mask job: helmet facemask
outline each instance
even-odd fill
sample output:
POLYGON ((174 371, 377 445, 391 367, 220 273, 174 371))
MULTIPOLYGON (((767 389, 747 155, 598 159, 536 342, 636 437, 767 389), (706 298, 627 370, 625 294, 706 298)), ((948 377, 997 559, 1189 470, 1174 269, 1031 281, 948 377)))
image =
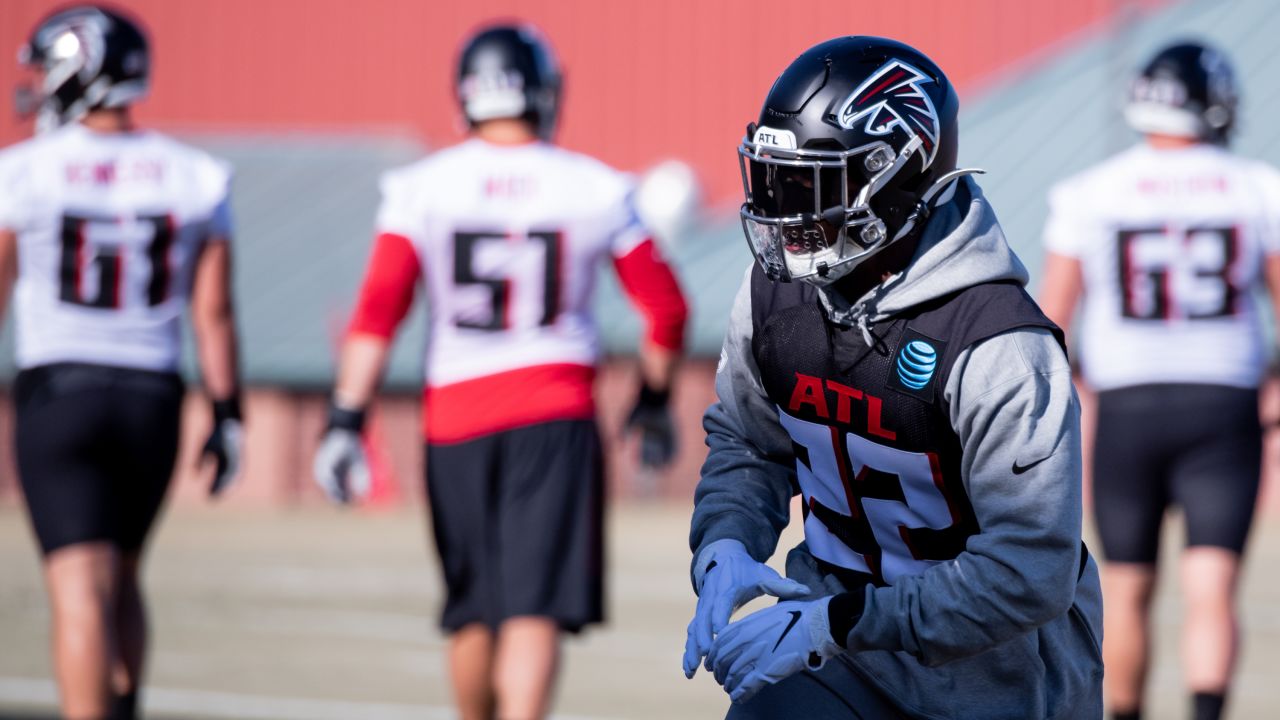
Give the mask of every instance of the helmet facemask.
POLYGON ((795 149, 790 133, 763 128, 753 130, 743 141, 738 150, 746 200, 739 211, 744 232, 753 253, 771 279, 781 281, 803 280, 822 287, 848 274, 863 260, 909 232, 914 222, 906 222, 891 235, 885 220, 877 215, 871 204, 872 197, 885 187, 918 150, 919 139, 911 141, 897 154, 888 142, 878 141, 847 150, 795 149))

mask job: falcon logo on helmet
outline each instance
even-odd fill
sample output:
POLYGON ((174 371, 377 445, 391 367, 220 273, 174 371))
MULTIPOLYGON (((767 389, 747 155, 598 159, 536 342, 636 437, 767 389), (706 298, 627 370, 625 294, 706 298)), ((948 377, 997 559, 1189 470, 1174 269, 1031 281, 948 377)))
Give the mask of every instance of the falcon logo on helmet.
POLYGON ((918 151, 926 168, 931 165, 938 146, 939 118, 932 102, 920 85, 934 81, 919 70, 900 60, 894 59, 885 64, 854 90, 840 109, 838 116, 840 126, 850 130, 865 119, 864 133, 877 136, 890 134, 895 128, 900 128, 909 135, 920 137, 921 145, 918 151))

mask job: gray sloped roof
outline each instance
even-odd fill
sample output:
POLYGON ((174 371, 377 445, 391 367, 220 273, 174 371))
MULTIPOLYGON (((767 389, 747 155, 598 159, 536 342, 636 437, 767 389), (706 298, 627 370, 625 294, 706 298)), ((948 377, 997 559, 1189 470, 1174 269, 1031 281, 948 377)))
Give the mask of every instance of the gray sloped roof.
MULTIPOLYGON (((330 383, 335 352, 369 252, 374 213, 379 199, 377 179, 385 169, 410 162, 423 154, 423 149, 413 141, 390 138, 288 136, 252 138, 189 137, 185 139, 231 162, 237 169, 233 188, 235 288, 245 376, 251 383, 322 387, 330 383)), ((400 342, 395 349, 389 380, 406 383, 419 374, 411 343, 400 342)))

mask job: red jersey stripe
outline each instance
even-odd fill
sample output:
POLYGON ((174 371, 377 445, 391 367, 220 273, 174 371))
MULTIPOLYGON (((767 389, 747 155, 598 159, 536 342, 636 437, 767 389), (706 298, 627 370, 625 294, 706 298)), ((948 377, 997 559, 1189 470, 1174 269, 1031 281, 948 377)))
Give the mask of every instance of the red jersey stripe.
POLYGON ((592 393, 595 367, 569 363, 558 363, 527 367, 440 386, 427 386, 424 390, 424 435, 430 443, 456 443, 492 433, 544 422, 594 418, 595 408, 592 393))

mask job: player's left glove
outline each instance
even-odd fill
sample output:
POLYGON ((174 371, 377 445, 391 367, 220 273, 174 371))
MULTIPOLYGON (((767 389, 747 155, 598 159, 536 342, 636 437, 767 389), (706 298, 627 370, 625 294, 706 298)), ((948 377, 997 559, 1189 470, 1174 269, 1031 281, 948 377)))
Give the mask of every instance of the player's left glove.
POLYGON ((243 447, 243 427, 239 396, 233 396, 229 398, 212 402, 213 424, 211 433, 203 447, 202 458, 205 463, 212 460, 215 466, 213 479, 209 488, 209 496, 216 496, 224 491, 239 479, 243 447))
POLYGON ((715 638, 706 662, 733 702, 745 701, 765 686, 773 684, 805 669, 818 670, 829 659, 845 650, 833 638, 829 617, 829 607, 833 595, 809 601, 785 601, 751 614, 729 625, 715 638))
POLYGON ((670 463, 675 453, 675 435, 669 407, 670 390, 655 390, 642 380, 640 390, 635 404, 628 417, 626 428, 632 431, 638 431, 641 435, 640 461, 644 467, 656 469, 664 467, 670 463))

